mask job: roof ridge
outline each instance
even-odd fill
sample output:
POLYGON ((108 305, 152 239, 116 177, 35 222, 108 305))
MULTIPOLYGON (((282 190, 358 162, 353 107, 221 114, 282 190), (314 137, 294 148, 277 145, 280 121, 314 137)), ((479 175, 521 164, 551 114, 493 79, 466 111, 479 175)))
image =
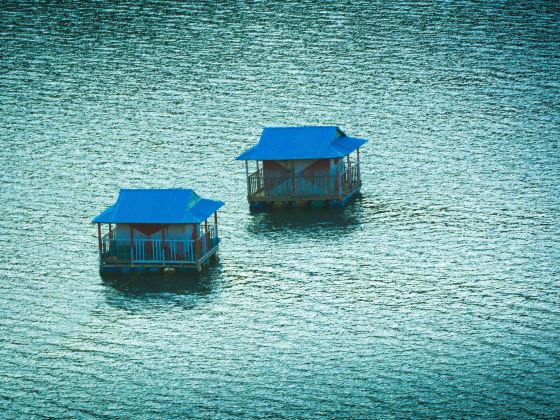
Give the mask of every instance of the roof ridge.
POLYGON ((308 128, 338 128, 338 126, 336 125, 299 125, 297 126, 272 126, 264 127, 264 129, 289 129, 308 128))
POLYGON ((191 191, 195 191, 191 188, 175 187, 177 188, 120 188, 120 191, 191 191))
POLYGON ((192 193, 188 200, 187 201, 187 210, 191 209, 193 207, 199 202, 202 200, 202 196, 201 198, 196 192, 192 191, 192 193))

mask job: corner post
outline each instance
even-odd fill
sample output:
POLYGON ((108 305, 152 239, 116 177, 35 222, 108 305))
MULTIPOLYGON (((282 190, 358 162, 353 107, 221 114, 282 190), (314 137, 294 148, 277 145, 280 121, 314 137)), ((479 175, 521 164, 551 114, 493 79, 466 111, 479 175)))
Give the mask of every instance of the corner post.
POLYGON ((214 217, 215 233, 217 239, 218 237, 218 220, 217 211, 215 211, 214 213, 214 217))
POLYGON ((245 160, 246 177, 247 185, 247 195, 248 197, 251 195, 250 186, 250 180, 249 175, 248 162, 249 161, 245 160))
POLYGON ((357 152, 357 174, 358 182, 361 183, 360 163, 360 155, 359 151, 360 149, 358 147, 357 152))
POLYGON ((102 245, 101 228, 101 224, 99 223, 97 223, 98 233, 98 238, 99 254, 100 260, 101 262, 102 254, 102 245))

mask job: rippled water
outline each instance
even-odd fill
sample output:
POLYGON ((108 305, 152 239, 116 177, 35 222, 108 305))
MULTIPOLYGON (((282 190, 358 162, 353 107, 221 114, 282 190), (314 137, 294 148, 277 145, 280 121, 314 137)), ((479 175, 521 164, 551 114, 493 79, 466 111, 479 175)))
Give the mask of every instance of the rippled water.
POLYGON ((3 417, 41 416, 260 417, 492 416, 497 417, 559 416, 560 412, 560 148, 560 10, 554 1, 497 2, 260 2, 210 3, 85 1, 78 4, 39 2, 0 4, 0 315, 0 409, 3 417), (119 187, 193 187, 203 196, 223 200, 221 263, 199 277, 139 280, 122 289, 103 282, 97 273, 97 244, 91 218, 115 200, 119 187), (232 158, 256 141, 263 125, 337 124, 349 134, 370 139, 362 154, 363 196, 342 212, 296 211, 250 214, 245 199, 244 167, 232 158))

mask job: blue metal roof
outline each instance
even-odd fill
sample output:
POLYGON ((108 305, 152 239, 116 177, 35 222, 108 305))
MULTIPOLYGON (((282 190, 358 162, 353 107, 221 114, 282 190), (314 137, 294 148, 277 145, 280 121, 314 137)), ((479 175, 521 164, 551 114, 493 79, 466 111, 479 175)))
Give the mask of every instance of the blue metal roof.
POLYGON ((367 142, 367 140, 348 137, 339 129, 335 126, 306 126, 304 127, 288 127, 264 128, 258 144, 238 156, 236 160, 292 160, 311 159, 340 158, 349 154, 367 142))
POLYGON ((116 203, 108 208, 92 220, 92 223, 128 223, 151 224, 181 224, 200 223, 224 205, 224 202, 200 198, 192 189, 121 189, 116 203))

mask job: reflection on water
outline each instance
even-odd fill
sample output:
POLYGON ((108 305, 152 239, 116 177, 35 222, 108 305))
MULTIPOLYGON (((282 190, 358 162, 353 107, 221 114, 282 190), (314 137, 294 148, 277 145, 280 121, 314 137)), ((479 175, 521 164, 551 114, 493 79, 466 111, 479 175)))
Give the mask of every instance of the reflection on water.
POLYGON ((195 272, 155 273, 144 271, 133 273, 103 273, 102 278, 107 286, 106 293, 106 300, 108 304, 117 308, 129 310, 154 306, 159 307, 169 304, 173 306, 179 303, 186 309, 192 308, 201 297, 207 297, 215 291, 216 282, 220 281, 221 268, 215 264, 206 270, 200 273, 195 272))
POLYGON ((105 292, 105 302, 112 307, 132 313, 146 313, 165 310, 176 309, 191 310, 202 304, 206 304, 218 296, 212 296, 217 292, 220 275, 220 268, 214 266, 201 273, 175 273, 171 274, 147 273, 102 275, 106 285, 105 292))
POLYGON ((211 288, 213 275, 216 276, 217 270, 206 270, 200 273, 194 272, 183 272, 153 273, 148 271, 132 273, 105 273, 101 274, 102 278, 105 282, 121 292, 131 293, 156 292, 182 293, 184 292, 205 294, 209 292, 211 288))

